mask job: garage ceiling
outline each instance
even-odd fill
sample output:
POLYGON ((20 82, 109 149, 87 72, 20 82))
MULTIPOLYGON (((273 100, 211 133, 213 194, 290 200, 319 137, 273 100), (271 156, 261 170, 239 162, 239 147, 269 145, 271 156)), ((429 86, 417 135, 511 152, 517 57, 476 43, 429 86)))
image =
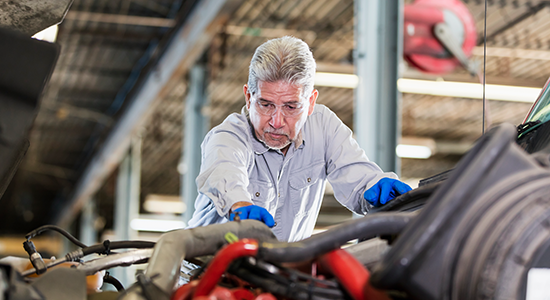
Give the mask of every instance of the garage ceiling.
MULTIPOLYGON (((175 28, 184 22, 199 0, 75 0, 64 22, 60 24, 57 42, 62 46, 61 55, 44 97, 30 137, 31 147, 17 174, 0 204, 0 231, 5 234, 21 234, 49 222, 64 207, 85 167, 99 148, 127 105, 127 100, 146 72, 154 67, 151 63, 175 28)), ((247 67, 255 48, 269 38, 293 34, 309 43, 320 68, 349 68, 353 63, 353 0, 242 0, 235 12, 210 43, 204 56, 209 70, 210 117, 212 126, 219 124, 228 114, 239 111, 243 105, 242 86, 247 80, 247 67)), ((502 1, 488 1, 487 36, 487 83, 541 87, 550 74, 550 1, 502 1)), ((154 108, 141 133, 143 138, 141 187, 143 198, 150 193, 178 195, 180 178, 177 169, 181 154, 184 100, 187 92, 187 79, 183 75, 178 83, 154 108)), ((429 138, 455 146, 473 143, 481 134, 482 106, 481 100, 409 94, 402 94, 402 136, 429 138)), ((461 156, 450 152, 437 154, 426 160, 402 159, 402 173, 403 178, 424 178, 452 168, 461 156)), ((319 87, 320 95, 318 102, 327 105, 349 126, 353 127, 353 89, 319 87)), ((490 117, 493 124, 504 122, 520 124, 530 107, 529 103, 489 101, 490 117)), ((112 223, 112 205, 116 175, 111 175, 97 194, 100 215, 105 219, 107 229, 112 223)), ((478 35, 478 46, 482 46, 484 11, 484 1, 463 1, 475 17, 478 35)), ((464 70, 458 69, 453 73, 442 76, 445 80, 474 81, 464 70)), ((436 79, 404 66, 404 77, 436 79)), ((482 60, 482 47, 475 49, 475 59, 482 60)))

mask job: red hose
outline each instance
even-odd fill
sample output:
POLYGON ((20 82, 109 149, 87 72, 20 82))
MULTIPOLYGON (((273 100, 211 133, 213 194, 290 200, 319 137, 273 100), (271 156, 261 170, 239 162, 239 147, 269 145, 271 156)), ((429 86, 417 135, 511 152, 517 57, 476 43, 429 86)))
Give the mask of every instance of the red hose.
POLYGON ((341 249, 337 249, 321 256, 318 261, 335 276, 341 283, 354 300, 366 299, 371 300, 390 300, 389 296, 382 292, 373 288, 368 282, 370 275, 368 271, 365 267, 350 254, 346 251, 341 249))
POLYGON ((257 241, 250 239, 243 239, 226 246, 219 251, 211 262, 204 275, 195 290, 193 297, 205 296, 209 295, 231 262, 239 257, 248 256, 256 256, 258 249, 258 245, 257 241))
POLYGON ((198 280, 194 280, 192 281, 179 287, 173 294, 171 298, 171 300, 186 300, 191 298, 190 296, 192 295, 195 289, 199 282, 198 280))

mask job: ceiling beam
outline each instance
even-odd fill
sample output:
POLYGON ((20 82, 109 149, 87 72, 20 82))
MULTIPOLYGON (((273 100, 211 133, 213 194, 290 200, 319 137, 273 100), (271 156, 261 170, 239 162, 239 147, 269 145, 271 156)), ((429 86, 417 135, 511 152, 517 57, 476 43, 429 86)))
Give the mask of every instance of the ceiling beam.
POLYGON ((66 16, 64 20, 83 21, 87 21, 101 23, 106 23, 126 25, 146 26, 155 27, 172 27, 176 25, 175 19, 137 16, 126 15, 112 14, 96 13, 80 11, 69 11, 66 16))
POLYGON ((168 15, 170 12, 170 8, 167 7, 160 4, 155 1, 145 0, 132 0, 133 3, 148 9, 159 14, 164 15, 168 15))
MULTIPOLYGON (((466 73, 453 73, 440 75, 425 73, 412 68, 409 68, 401 73, 401 77, 410 79, 433 80, 439 80, 459 82, 480 83, 478 77, 473 77, 466 73)), ((543 79, 522 79, 520 78, 508 77, 488 76, 485 83, 490 84, 512 86, 525 87, 529 87, 542 88, 547 80, 543 79)))
MULTIPOLYGON (((76 29, 72 29, 66 34, 62 34, 58 36, 58 42, 63 42, 65 41, 78 46, 90 46, 90 42, 96 39, 100 39, 105 47, 117 47, 121 49, 135 47, 146 47, 154 39, 160 40, 163 35, 160 31, 154 30, 147 32, 147 33, 139 31, 116 31, 94 27, 93 29, 89 27, 84 27, 76 29)), ((62 26, 59 31, 62 32, 63 28, 62 26)))
MULTIPOLYGON (((410 67, 400 73, 402 78, 432 80, 438 80, 462 82, 479 83, 479 79, 477 77, 473 77, 466 73, 433 74, 422 72, 412 67, 410 67)), ((533 87, 540 88, 544 86, 546 79, 525 79, 510 77, 489 76, 486 79, 487 84, 507 85, 512 86, 533 87)), ((317 62, 317 72, 323 72, 349 74, 354 74, 354 69, 353 65, 348 63, 340 64, 317 62)), ((494 56, 501 55, 512 55, 512 48, 509 52, 492 49, 488 47, 488 54, 492 52, 494 56)), ((531 53, 534 56, 539 54, 537 53, 531 53)))
POLYGON ((55 114, 57 118, 62 120, 68 117, 73 117, 81 119, 104 124, 106 126, 110 126, 113 121, 112 117, 108 115, 101 112, 86 108, 83 108, 66 104, 61 104, 53 105, 45 104, 47 105, 42 105, 42 109, 49 111, 55 114))
POLYGON ((76 185, 73 194, 56 220, 57 225, 66 227, 71 223, 84 205, 97 191, 108 176, 118 166, 129 146, 131 137, 137 134, 158 103, 169 94, 185 73, 202 54, 217 32, 239 6, 243 0, 201 0, 195 7, 184 23, 175 33, 165 49, 155 68, 152 68, 132 98, 128 99, 129 103, 102 146, 90 161, 76 185))
MULTIPOLYGON (((522 59, 543 60, 547 61, 550 60, 550 51, 546 50, 526 49, 519 49, 499 47, 487 47, 487 57, 495 57, 518 58, 522 59)), ((479 56, 483 57, 484 53, 484 47, 478 46, 473 48, 472 55, 479 56)))
POLYGON ((51 176, 62 179, 70 180, 74 179, 76 174, 75 171, 65 168, 54 165, 49 164, 45 164, 38 162, 34 161, 32 162, 28 162, 22 166, 23 170, 32 172, 34 173, 38 173, 51 176))
POLYGON ((282 37, 280 36, 290 35, 302 38, 309 44, 313 43, 317 36, 317 34, 315 31, 305 30, 295 30, 283 28, 271 28, 249 27, 233 25, 227 25, 224 29, 227 34, 241 36, 258 36, 272 39, 273 38, 282 37))

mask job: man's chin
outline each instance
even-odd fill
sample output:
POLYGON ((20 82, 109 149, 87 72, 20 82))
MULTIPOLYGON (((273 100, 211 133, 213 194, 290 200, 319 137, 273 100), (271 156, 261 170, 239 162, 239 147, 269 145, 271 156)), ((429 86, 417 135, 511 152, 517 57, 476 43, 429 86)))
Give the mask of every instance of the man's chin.
POLYGON ((275 150, 280 150, 290 145, 291 141, 287 140, 289 141, 281 142, 265 141, 261 141, 269 148, 275 150))
POLYGON ((289 142, 285 144, 272 144, 264 143, 267 147, 273 150, 279 150, 283 149, 289 145, 290 145, 290 142, 289 142))

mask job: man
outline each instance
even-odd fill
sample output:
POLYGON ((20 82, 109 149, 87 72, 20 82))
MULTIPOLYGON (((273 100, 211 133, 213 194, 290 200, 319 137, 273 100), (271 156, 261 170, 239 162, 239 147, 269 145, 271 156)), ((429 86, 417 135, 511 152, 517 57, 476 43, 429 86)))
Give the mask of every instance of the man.
POLYGON ((410 190, 409 186, 395 179, 396 175, 392 173, 385 173, 374 163, 369 161, 364 152, 352 137, 352 133, 333 112, 323 105, 315 105, 319 93, 313 86, 316 64, 307 43, 289 36, 268 41, 258 47, 250 63, 248 84, 243 85, 246 105, 240 114, 232 114, 207 134, 202 145, 202 161, 200 173, 196 180, 199 192, 195 205, 195 213, 189 223, 189 228, 232 220, 237 212, 241 219, 256 219, 273 228, 273 232, 279 240, 296 241, 309 237, 313 230, 322 201, 326 179, 333 185, 335 197, 342 205, 359 214, 366 214, 371 206, 381 206, 393 198, 410 190))

